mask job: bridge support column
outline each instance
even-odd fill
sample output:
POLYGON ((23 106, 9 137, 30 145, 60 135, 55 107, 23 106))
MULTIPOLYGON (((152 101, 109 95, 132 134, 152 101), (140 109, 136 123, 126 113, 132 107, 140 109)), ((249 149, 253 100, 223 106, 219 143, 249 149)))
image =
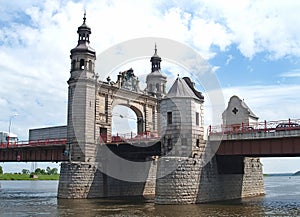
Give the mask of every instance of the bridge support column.
MULTIPOLYGON (((133 182, 121 180, 109 176, 101 170, 105 167, 111 162, 108 161, 103 163, 77 162, 70 162, 61 164, 61 170, 58 191, 58 198, 98 198, 109 197, 132 196, 138 196, 155 195, 156 161, 149 162, 148 166, 142 171, 126 171, 132 173, 132 175, 141 174, 145 174, 145 181, 137 182, 133 182)), ((118 170, 125 172, 120 163, 118 170)))
POLYGON ((192 204, 196 203, 197 199, 199 182, 200 174, 200 161, 201 160, 187 157, 163 157, 159 159, 156 186, 156 192, 155 203, 160 204, 192 204))
POLYGON ((156 186, 156 192, 155 203, 160 204, 189 204, 209 202, 234 199, 264 195, 264 188, 261 164, 258 158, 250 158, 240 157, 236 159, 219 160, 213 157, 212 160, 205 165, 201 166, 201 159, 185 157, 164 157, 159 159, 156 186), (239 168, 228 171, 222 170, 222 165, 226 164, 231 161, 232 162, 231 166, 233 167, 238 166, 239 168))

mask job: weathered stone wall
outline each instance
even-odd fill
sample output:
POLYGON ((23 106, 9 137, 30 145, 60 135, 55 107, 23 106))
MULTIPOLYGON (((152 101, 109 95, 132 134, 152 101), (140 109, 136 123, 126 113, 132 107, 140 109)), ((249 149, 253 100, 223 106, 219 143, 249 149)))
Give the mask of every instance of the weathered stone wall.
POLYGON ((169 156, 173 156, 190 157, 195 153, 199 154, 200 145, 204 143, 203 138, 204 133, 203 122, 203 107, 200 101, 196 100, 192 98, 166 98, 161 101, 160 106, 160 115, 162 116, 160 125, 161 127, 161 135, 163 136, 162 145, 162 153, 168 153, 169 156), (167 116, 168 112, 172 112, 172 123, 167 123, 167 116), (198 123, 196 123, 196 113, 198 113, 198 123), (171 140, 171 146, 168 141, 168 140, 171 140))
POLYGON ((98 198, 103 197, 126 196, 132 196, 151 195, 155 194, 156 166, 155 160, 153 161, 148 172, 149 172, 146 182, 132 182, 120 180, 109 176, 102 172, 99 168, 99 164, 95 163, 78 162, 64 163, 61 164, 61 168, 59 184, 58 191, 58 198, 98 198))
POLYGON ((201 174, 198 193, 197 203, 216 201, 220 200, 224 200, 237 199, 247 197, 262 195, 264 194, 264 187, 262 169, 261 164, 258 158, 243 158, 244 164, 244 174, 219 174, 217 166, 217 162, 215 156, 210 162, 203 167, 201 174))
POLYGON ((196 203, 197 196, 198 192, 199 179, 200 175, 200 161, 192 158, 184 157, 161 157, 158 162, 158 167, 157 176, 159 177, 156 182, 156 190, 155 203, 160 204, 191 204, 196 203), (165 176, 165 174, 169 174, 165 176))
POLYGON ((156 195, 155 202, 158 204, 188 204, 208 202, 223 200, 234 199, 253 196, 264 195, 264 190, 263 177, 261 165, 258 158, 244 158, 244 174, 219 174, 216 159, 215 157, 208 163, 205 166, 201 167, 201 160, 192 158, 172 157, 164 157, 159 160, 157 177, 159 177, 163 174, 170 172, 167 176, 157 179, 156 186, 156 195))

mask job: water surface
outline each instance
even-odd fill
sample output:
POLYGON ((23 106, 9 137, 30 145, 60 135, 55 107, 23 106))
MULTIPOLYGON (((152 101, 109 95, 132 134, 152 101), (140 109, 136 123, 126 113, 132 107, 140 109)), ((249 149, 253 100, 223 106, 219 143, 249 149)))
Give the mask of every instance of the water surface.
POLYGON ((266 196, 246 199, 212 203, 208 204, 186 205, 155 205, 152 198, 145 198, 137 197, 117 199, 78 199, 74 200, 60 199, 56 199, 57 193, 58 181, 0 181, 1 185, 0 196, 0 216, 63 216, 67 217, 74 216, 82 217, 97 216, 154 216, 176 217, 187 216, 300 216, 300 177, 265 177, 265 184, 266 196))

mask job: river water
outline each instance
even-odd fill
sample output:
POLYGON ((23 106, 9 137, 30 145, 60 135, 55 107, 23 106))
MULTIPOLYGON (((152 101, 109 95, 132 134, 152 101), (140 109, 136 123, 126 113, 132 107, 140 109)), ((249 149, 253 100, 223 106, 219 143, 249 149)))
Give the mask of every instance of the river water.
POLYGON ((0 181, 1 185, 0 196, 0 216, 16 216, 20 217, 24 216, 62 216, 67 217, 112 216, 116 217, 125 216, 164 216, 168 217, 195 216, 288 216, 300 216, 300 176, 296 177, 265 177, 265 184, 266 196, 247 199, 212 203, 208 204, 186 205, 154 205, 153 199, 135 198, 111 199, 90 199, 64 200, 56 198, 57 193, 58 181, 0 181))

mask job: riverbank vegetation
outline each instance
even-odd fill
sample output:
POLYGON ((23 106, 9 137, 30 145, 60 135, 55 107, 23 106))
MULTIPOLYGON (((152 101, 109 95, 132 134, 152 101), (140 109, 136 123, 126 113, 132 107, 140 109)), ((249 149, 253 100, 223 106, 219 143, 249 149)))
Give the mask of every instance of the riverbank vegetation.
POLYGON ((47 167, 46 170, 39 168, 37 168, 34 172, 30 172, 30 171, 26 169, 22 169, 22 171, 18 173, 3 173, 2 167, 0 165, 0 180, 59 180, 58 168, 53 168, 47 167))
POLYGON ((300 171, 298 171, 294 173, 277 173, 263 174, 263 175, 267 177, 272 176, 300 176, 300 171))
POLYGON ((293 176, 300 176, 300 171, 299 171, 295 173, 294 172, 293 176))
POLYGON ((3 174, 0 174, 0 180, 59 180, 59 174, 53 175, 43 175, 31 176, 27 174, 18 174, 7 173, 3 174))

